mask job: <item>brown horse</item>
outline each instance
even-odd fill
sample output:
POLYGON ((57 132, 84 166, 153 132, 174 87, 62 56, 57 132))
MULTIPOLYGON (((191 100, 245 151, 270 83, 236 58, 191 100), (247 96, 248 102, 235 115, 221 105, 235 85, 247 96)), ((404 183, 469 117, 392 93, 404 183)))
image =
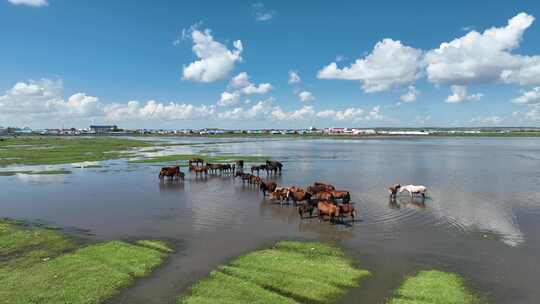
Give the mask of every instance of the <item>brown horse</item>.
POLYGON ((350 194, 348 191, 340 190, 335 190, 331 192, 332 195, 334 200, 341 199, 342 203, 344 203, 345 204, 350 202, 350 194))
POLYGON ((191 172, 195 172, 196 178, 199 174, 202 176, 207 176, 208 174, 208 167, 206 166, 202 166, 202 167, 190 165, 189 167, 189 171, 191 172))
POLYGON ((289 189, 287 188, 276 188, 271 194, 271 199, 274 200, 280 201, 280 203, 287 198, 287 196, 289 189))
POLYGON ((190 159, 188 163, 189 167, 190 166, 194 164, 197 165, 202 164, 200 165, 204 165, 204 160, 202 158, 196 157, 194 157, 190 159))
POLYGON ((256 185, 260 184, 262 180, 261 179, 259 176, 251 175, 249 181, 250 184, 256 185))
POLYGON ((247 181, 249 182, 250 180, 252 175, 248 173, 238 172, 236 172, 235 175, 235 177, 239 177, 241 178, 243 183, 245 183, 247 181))
POLYGON ((339 212, 341 220, 342 222, 344 217, 345 216, 349 216, 352 218, 353 222, 356 216, 356 211, 354 207, 353 207, 351 203, 345 203, 343 204, 338 204, 339 212))
POLYGON ((292 189, 288 191, 288 196, 287 194, 288 199, 292 199, 294 203, 302 201, 306 201, 310 200, 312 195, 308 192, 302 189, 296 188, 297 189, 292 189))
POLYGON ((307 191, 313 194, 315 194, 321 192, 331 192, 335 190, 335 187, 332 185, 319 182, 315 182, 315 183, 307 188, 307 191))
POLYGON ((222 172, 223 168, 223 166, 224 165, 220 164, 207 163, 206 166, 209 169, 210 173, 216 173, 218 171, 222 172))
POLYGON ((298 205, 297 207, 300 218, 303 219, 305 213, 309 213, 309 217, 311 218, 313 214, 314 208, 315 207, 311 204, 307 202, 299 204, 298 205))
POLYGON ((266 170, 267 174, 268 175, 272 174, 276 175, 278 172, 278 167, 271 165, 267 165, 269 164, 263 166, 265 167, 261 169, 263 169, 266 170))
POLYGON ((236 159, 235 164, 237 168, 242 168, 243 170, 244 164, 244 160, 237 160, 236 159))
POLYGON ((315 193, 315 197, 317 200, 326 201, 330 201, 334 200, 334 197, 332 193, 330 192, 317 192, 319 193, 315 193))
POLYGON ((339 207, 335 205, 328 201, 319 201, 317 205, 318 214, 319 220, 323 220, 325 215, 328 215, 330 218, 330 222, 334 223, 336 218, 338 218, 340 214, 339 209, 339 207))
POLYGON ((271 181, 266 181, 268 182, 261 181, 259 187, 262 192, 263 192, 263 196, 266 196, 266 192, 273 192, 276 190, 277 186, 277 185, 275 182, 271 181))
POLYGON ((184 173, 180 171, 180 167, 178 166, 174 166, 176 167, 165 167, 161 168, 159 175, 159 179, 164 179, 162 178, 166 177, 169 179, 175 179, 173 178, 184 180, 184 173))

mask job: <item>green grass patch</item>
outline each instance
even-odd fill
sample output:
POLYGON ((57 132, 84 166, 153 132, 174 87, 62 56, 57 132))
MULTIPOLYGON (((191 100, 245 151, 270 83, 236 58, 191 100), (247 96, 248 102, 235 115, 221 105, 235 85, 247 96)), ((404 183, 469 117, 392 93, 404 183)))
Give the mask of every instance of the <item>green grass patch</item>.
POLYGON ((170 155, 151 157, 143 159, 130 161, 130 163, 159 163, 182 162, 186 162, 195 157, 204 159, 205 162, 214 163, 220 163, 233 162, 237 160, 243 160, 249 163, 262 163, 271 158, 264 156, 253 156, 239 155, 229 154, 216 156, 212 156, 201 154, 173 154, 175 155, 170 155))
POLYGON ((394 297, 387 304, 473 304, 480 303, 480 299, 466 288, 463 281, 460 276, 456 274, 443 272, 435 270, 429 271, 421 271, 416 276, 408 277, 396 292, 394 297))
POLYGON ((171 250, 164 242, 149 240, 138 241, 134 244, 118 241, 114 241, 82 247, 70 238, 57 231, 38 227, 22 225, 18 222, 0 220, 0 287, 0 303, 30 304, 35 303, 101 303, 129 284, 136 278, 148 275, 152 269, 161 264, 171 250))
POLYGON ((361 279, 370 276, 369 271, 356 268, 353 263, 340 249, 326 244, 283 241, 278 243, 271 249, 256 251, 240 257, 210 273, 209 277, 200 281, 193 286, 187 296, 179 298, 177 302, 185 304, 216 303, 326 303, 334 301, 345 293, 347 289, 358 286, 361 279))
POLYGON ((74 163, 88 161, 101 161, 105 160, 123 158, 128 156, 127 152, 132 148, 136 148, 154 146, 149 142, 122 138, 106 137, 87 138, 55 137, 21 137, 19 138, 10 138, 0 141, 0 165, 6 165, 21 164, 28 165, 55 164, 74 163))

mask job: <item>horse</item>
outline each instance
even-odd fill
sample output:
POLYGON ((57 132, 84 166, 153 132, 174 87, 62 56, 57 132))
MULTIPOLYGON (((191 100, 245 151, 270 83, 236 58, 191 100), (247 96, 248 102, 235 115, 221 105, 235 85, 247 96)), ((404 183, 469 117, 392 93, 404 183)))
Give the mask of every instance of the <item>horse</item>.
POLYGON ((344 214, 345 215, 347 215, 351 217, 353 222, 356 216, 356 211, 354 207, 353 207, 351 203, 345 203, 343 204, 338 204, 340 218, 343 223, 344 214))
POLYGON ((330 192, 331 193, 334 200, 341 199, 342 201, 342 203, 349 203, 350 201, 350 194, 348 191, 340 190, 335 190, 330 192))
POLYGON ((208 167, 206 166, 202 166, 202 167, 190 165, 189 170, 191 172, 195 172, 196 176, 196 177, 200 174, 202 177, 203 173, 206 177, 208 174, 208 167))
POLYGON ((255 185, 257 185, 261 183, 262 181, 260 177, 259 176, 251 175, 249 179, 249 183, 255 185))
POLYGON ((334 197, 332 193, 330 192, 318 192, 314 194, 316 199, 319 200, 326 201, 330 201, 334 200, 334 197))
POLYGON ((322 221, 324 217, 324 215, 328 215, 330 218, 330 222, 333 223, 335 222, 335 218, 339 217, 340 213, 339 211, 339 207, 335 205, 328 201, 319 201, 317 204, 318 216, 320 221, 322 221))
POLYGON ((277 185, 275 182, 271 181, 266 181, 268 182, 261 181, 259 187, 262 192, 263 192, 263 196, 266 196, 266 192, 274 192, 277 187, 277 185))
POLYGON ((270 165, 265 165, 263 169, 266 170, 267 174, 268 175, 272 173, 275 175, 278 173, 278 167, 270 165))
POLYGON ((204 160, 202 158, 196 157, 194 157, 190 159, 188 163, 189 167, 190 166, 194 164, 197 165, 202 164, 200 165, 204 165, 204 160))
POLYGON ((211 173, 215 173, 219 170, 221 172, 223 168, 223 165, 219 164, 217 164, 207 163, 206 165, 211 173))
POLYGON ((259 175, 259 171, 261 170, 265 170, 266 168, 266 166, 264 165, 261 165, 257 166, 251 166, 251 171, 252 175, 256 170, 257 174, 258 175, 259 175))
POLYGON ((332 185, 320 182, 316 182, 312 185, 307 187, 307 191, 308 191, 313 194, 315 194, 321 192, 331 192, 335 190, 335 187, 332 185))
POLYGON ((239 177, 241 178, 243 183, 245 183, 247 181, 249 182, 252 175, 248 173, 238 172, 236 172, 235 175, 235 177, 239 177))
POLYGON ((315 207, 311 204, 307 202, 299 204, 298 204, 297 208, 300 218, 303 219, 305 213, 309 213, 309 217, 311 218, 313 214, 314 208, 315 207))
POLYGON ((165 176, 171 179, 177 178, 178 179, 184 180, 184 173, 180 171, 180 167, 178 166, 174 166, 176 167, 165 167, 161 168, 159 175, 159 179, 163 179, 165 176))
POLYGON ((274 200, 280 201, 281 204, 283 201, 283 200, 287 199, 287 196, 289 189, 284 187, 280 187, 282 188, 277 188, 272 192, 271 193, 271 199, 274 200))
POLYGON ((235 163, 236 167, 241 168, 243 169, 244 165, 244 160, 236 160, 235 163))
POLYGON ((412 200, 415 194, 420 194, 422 197, 422 199, 425 199, 425 194, 426 196, 427 189, 425 186, 419 185, 410 185, 402 186, 398 183, 396 186, 397 193, 400 193, 405 191, 409 192, 411 199, 412 200))
POLYGON ((274 161, 266 160, 266 164, 269 166, 275 167, 279 172, 280 173, 281 173, 283 165, 282 163, 278 161, 274 161))
POLYGON ((297 189, 289 190, 287 195, 288 199, 292 199, 294 203, 296 203, 300 201, 310 201, 312 194, 302 189, 298 189, 300 188, 297 189))

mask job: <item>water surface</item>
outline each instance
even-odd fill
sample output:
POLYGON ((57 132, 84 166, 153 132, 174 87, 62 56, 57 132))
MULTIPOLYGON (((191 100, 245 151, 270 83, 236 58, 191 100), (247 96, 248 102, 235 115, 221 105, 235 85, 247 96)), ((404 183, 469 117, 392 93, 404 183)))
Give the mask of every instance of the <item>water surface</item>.
MULTIPOLYGON (((66 165, 74 174, 44 176, 19 174, 0 178, 0 216, 44 222, 71 229, 88 231, 93 240, 154 238, 167 239, 176 244, 177 250, 165 266, 112 299, 110 303, 174 303, 175 297, 218 265, 233 257, 282 239, 319 240, 340 244, 375 276, 340 300, 343 303, 382 303, 400 283, 403 276, 422 269, 436 268, 460 273, 473 288, 485 294, 490 303, 537 303, 540 293, 535 281, 540 275, 540 238, 537 232, 540 227, 540 141, 533 138, 397 138, 358 140, 253 140, 230 143, 225 142, 215 145, 177 146, 156 153, 190 153, 205 149, 210 152, 269 156, 284 162, 285 170, 274 179, 281 185, 305 186, 315 181, 325 181, 350 191, 360 215, 357 221, 344 225, 333 225, 313 219, 300 220, 294 208, 276 204, 264 198, 258 191, 227 175, 198 179, 188 174, 185 183, 158 182, 157 175, 159 167, 151 164, 129 164, 124 159, 106 162, 95 168, 76 168, 66 165), (405 195, 397 205, 389 204, 387 186, 397 183, 423 184, 429 187, 429 196, 424 205, 411 203, 405 195)), ((211 139, 183 138, 179 142, 207 142, 211 139)))

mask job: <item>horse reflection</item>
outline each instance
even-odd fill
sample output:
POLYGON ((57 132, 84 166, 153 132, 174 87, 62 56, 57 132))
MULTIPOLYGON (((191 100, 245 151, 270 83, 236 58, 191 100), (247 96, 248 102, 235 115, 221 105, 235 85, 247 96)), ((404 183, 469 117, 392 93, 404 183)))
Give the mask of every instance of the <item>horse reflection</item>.
POLYGON ((180 181, 173 180, 171 181, 167 181, 161 180, 159 183, 159 188, 160 192, 179 192, 184 191, 184 183, 180 181))
POLYGON ((392 209, 399 209, 403 206, 411 207, 415 208, 424 209, 426 208, 425 201, 425 197, 423 196, 416 196, 412 198, 408 199, 402 199, 398 196, 395 194, 390 194, 389 199, 389 207, 392 209))

